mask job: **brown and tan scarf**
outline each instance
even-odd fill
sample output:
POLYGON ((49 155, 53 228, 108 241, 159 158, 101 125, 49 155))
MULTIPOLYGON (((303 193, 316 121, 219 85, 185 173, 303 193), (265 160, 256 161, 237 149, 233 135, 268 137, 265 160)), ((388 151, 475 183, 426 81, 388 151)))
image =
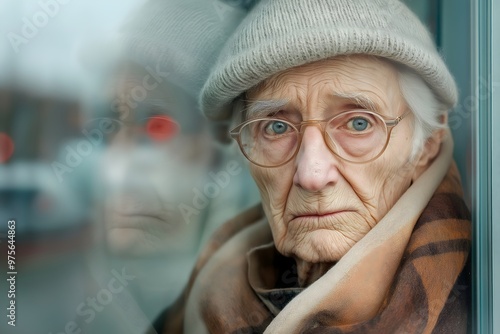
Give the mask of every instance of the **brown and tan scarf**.
POLYGON ((468 263, 471 235, 470 214, 463 201, 458 171, 453 163, 450 168, 452 144, 449 138, 444 143, 437 159, 408 190, 380 222, 322 277, 307 287, 299 287, 295 261, 278 253, 274 247, 268 224, 260 207, 253 208, 223 226, 214 237, 200 257, 186 289, 175 305, 166 312, 160 321, 161 333, 287 333, 467 333, 470 299, 470 272, 468 263))

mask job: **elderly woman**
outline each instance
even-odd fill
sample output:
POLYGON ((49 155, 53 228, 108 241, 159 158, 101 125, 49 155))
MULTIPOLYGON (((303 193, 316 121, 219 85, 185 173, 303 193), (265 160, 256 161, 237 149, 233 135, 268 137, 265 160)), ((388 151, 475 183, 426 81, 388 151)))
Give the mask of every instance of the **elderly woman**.
POLYGON ((425 28, 404 4, 394 0, 261 0, 227 42, 203 90, 202 103, 206 115, 213 120, 233 119, 237 122, 230 133, 249 162, 251 172, 260 190, 262 205, 242 214, 222 227, 202 254, 182 298, 161 320, 163 333, 463 333, 468 329, 470 218, 463 200, 459 177, 452 159, 452 140, 447 128, 447 113, 457 101, 456 86, 425 28))

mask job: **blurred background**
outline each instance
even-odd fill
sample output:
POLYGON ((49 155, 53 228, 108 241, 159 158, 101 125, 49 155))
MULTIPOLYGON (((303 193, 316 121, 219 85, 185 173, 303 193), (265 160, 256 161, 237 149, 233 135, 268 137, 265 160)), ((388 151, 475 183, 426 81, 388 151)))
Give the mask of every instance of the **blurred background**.
MULTIPOLYGON (((253 0, 109 0, 100 2, 75 0, 0 0, 0 195, 0 253, 7 254, 7 220, 16 220, 16 290, 17 319, 15 328, 6 324, 5 315, 0 323, 0 333, 69 333, 80 329, 84 333, 142 333, 162 310, 180 294, 199 250, 213 231, 225 221, 259 201, 256 188, 234 146, 223 146, 213 141, 219 132, 205 121, 198 109, 196 96, 222 44, 253 4, 253 0)), ((478 128, 477 107, 491 98, 495 85, 491 78, 475 72, 477 50, 472 48, 479 25, 475 25, 485 12, 473 12, 473 2, 466 0, 405 0, 407 4, 426 22, 460 89, 460 102, 449 118, 455 141, 455 157, 461 173, 467 202, 474 214, 480 209, 477 191, 483 181, 478 178, 478 128)), ((0 310, 7 309, 6 256, 0 255, 0 310)), ((477 229, 476 240, 487 233, 477 229)))
POLYGON ((247 11, 245 4, 192 0, 153 1, 129 0, 97 2, 51 0, 31 1, 2 1, 0 5, 0 147, 0 244, 2 251, 0 309, 7 309, 7 220, 15 220, 17 324, 15 328, 1 321, 0 333, 54 333, 79 331, 86 333, 142 333, 160 312, 179 295, 187 281, 198 250, 217 227, 244 209, 258 203, 257 190, 248 176, 244 162, 235 152, 213 142, 213 133, 198 109, 197 94, 221 44, 247 11))

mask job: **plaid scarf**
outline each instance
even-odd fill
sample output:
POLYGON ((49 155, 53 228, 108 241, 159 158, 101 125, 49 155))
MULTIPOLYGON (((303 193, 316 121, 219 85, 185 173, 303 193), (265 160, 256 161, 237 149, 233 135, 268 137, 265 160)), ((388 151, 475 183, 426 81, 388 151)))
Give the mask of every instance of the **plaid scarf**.
POLYGON ((469 252, 471 239, 470 214, 463 200, 459 176, 456 166, 443 161, 445 177, 439 177, 427 200, 414 197, 429 181, 424 178, 409 197, 413 201, 426 201, 412 223, 413 209, 396 204, 389 214, 324 275, 308 287, 299 286, 295 261, 278 253, 274 246, 267 221, 260 206, 251 209, 222 226, 201 255, 186 289, 175 305, 169 309, 157 323, 162 333, 327 333, 467 333, 469 324, 470 286, 469 252), (401 223, 401 219, 410 221, 401 223))

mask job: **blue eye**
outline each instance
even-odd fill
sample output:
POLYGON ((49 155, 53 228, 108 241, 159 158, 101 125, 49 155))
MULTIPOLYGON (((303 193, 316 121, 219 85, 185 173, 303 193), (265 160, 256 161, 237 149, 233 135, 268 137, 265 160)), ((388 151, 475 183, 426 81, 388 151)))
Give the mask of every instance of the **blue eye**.
POLYGON ((370 125, 368 121, 364 118, 359 117, 355 117, 350 120, 348 124, 348 127, 356 131, 362 131, 366 130, 369 126, 370 125))
POLYGON ((272 121, 266 126, 265 130, 267 134, 272 135, 278 135, 286 133, 286 130, 287 132, 289 126, 285 123, 280 121, 272 121))

